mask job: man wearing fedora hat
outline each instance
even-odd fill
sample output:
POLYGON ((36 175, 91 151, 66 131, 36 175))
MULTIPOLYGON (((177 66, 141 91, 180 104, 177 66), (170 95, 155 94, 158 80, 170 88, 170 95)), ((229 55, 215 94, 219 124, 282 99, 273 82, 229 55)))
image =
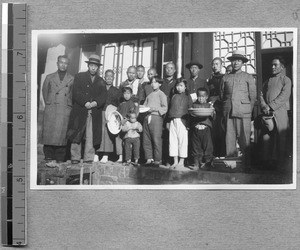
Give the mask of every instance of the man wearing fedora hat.
POLYGON ((233 70, 230 74, 224 75, 221 81, 220 98, 222 104, 223 114, 225 119, 226 133, 226 156, 237 156, 238 150, 237 151, 236 141, 238 140, 239 145, 247 165, 249 163, 248 152, 250 146, 251 118, 252 112, 257 95, 255 82, 252 76, 241 69, 244 63, 248 61, 241 51, 235 50, 229 58, 227 59, 231 61, 233 70))
POLYGON ((81 158, 81 143, 85 140, 84 154, 83 161, 87 163, 92 163, 95 155, 95 148, 99 147, 101 141, 102 111, 103 106, 105 105, 107 93, 105 86, 105 81, 98 74, 98 70, 101 64, 99 55, 92 54, 86 62, 88 66, 88 71, 79 73, 75 76, 73 88, 73 106, 70 117, 68 131, 68 137, 71 142, 71 156, 72 164, 79 163, 81 158))
POLYGON ((189 69, 190 73, 190 79, 187 80, 187 88, 192 97, 193 101, 196 101, 197 97, 196 93, 198 88, 206 88, 209 94, 209 90, 207 84, 205 80, 199 77, 200 70, 203 68, 203 65, 199 63, 201 62, 195 61, 191 61, 190 63, 186 64, 186 68, 189 69))

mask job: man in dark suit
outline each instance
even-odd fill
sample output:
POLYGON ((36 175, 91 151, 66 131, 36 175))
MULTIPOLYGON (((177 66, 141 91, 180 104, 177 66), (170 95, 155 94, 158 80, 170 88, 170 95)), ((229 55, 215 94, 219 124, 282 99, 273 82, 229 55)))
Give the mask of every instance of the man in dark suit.
POLYGON ((223 113, 225 119, 226 129, 226 156, 237 156, 237 149, 236 142, 238 141, 242 153, 245 157, 246 163, 248 163, 248 151, 250 146, 251 118, 252 112, 257 95, 255 82, 253 76, 241 70, 244 63, 248 61, 241 51, 237 50, 232 52, 232 56, 227 59, 231 61, 233 69, 231 73, 224 75, 221 81, 220 98, 222 103, 223 113))
POLYGON ((80 162, 81 156, 81 144, 84 139, 85 141, 84 154, 83 161, 86 163, 92 163, 95 155, 95 148, 98 148, 101 143, 102 109, 106 101, 106 96, 105 81, 97 74, 100 66, 100 57, 97 55, 91 55, 86 63, 88 64, 88 71, 79 73, 75 76, 73 88, 73 107, 71 112, 68 133, 68 137, 71 142, 71 156, 72 164, 76 164, 80 162))
POLYGON ((209 100, 213 105, 215 109, 216 116, 212 123, 212 133, 214 148, 214 156, 218 157, 222 157, 226 155, 225 148, 225 132, 224 127, 222 122, 223 118, 222 110, 222 104, 220 100, 220 84, 224 74, 221 73, 223 63, 221 58, 217 57, 212 60, 211 67, 212 65, 212 73, 209 78, 207 83, 210 93, 209 100))
POLYGON ((67 72, 69 61, 68 57, 65 55, 59 55, 57 61, 58 70, 55 72, 46 76, 42 89, 43 98, 45 103, 45 107, 42 128, 42 141, 46 164, 49 167, 56 167, 57 163, 65 162, 67 141, 66 137, 70 113, 72 106, 72 90, 74 77, 67 72))
MULTIPOLYGON (((176 65, 172 62, 168 62, 165 66, 165 75, 163 80, 163 84, 161 85, 160 89, 167 97, 167 101, 168 105, 173 96, 175 91, 176 75, 176 65)), ((172 159, 169 155, 169 134, 168 125, 170 121, 167 114, 166 114, 164 118, 163 133, 162 138, 163 142, 162 157, 163 164, 164 164, 168 166, 172 163, 172 159)))
POLYGON ((202 88, 206 88, 209 94, 209 88, 208 88, 206 80, 199 77, 200 70, 203 68, 203 65, 199 63, 201 62, 195 61, 193 61, 187 64, 186 63, 186 68, 189 69, 190 73, 190 77, 187 81, 187 88, 191 96, 194 103, 197 99, 197 89, 202 88))

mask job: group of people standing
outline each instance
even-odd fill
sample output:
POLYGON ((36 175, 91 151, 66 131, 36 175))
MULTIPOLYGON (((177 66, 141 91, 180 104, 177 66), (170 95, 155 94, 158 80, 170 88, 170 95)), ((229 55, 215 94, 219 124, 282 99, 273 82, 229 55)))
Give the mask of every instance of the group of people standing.
POLYGON ((47 167, 55 167, 60 163, 66 161, 67 145, 70 141, 71 164, 78 164, 82 158, 85 163, 99 161, 98 155, 102 157, 100 161, 104 163, 108 161, 109 154, 113 153, 118 156, 116 160, 120 163, 138 165, 143 159, 146 165, 157 166, 161 164, 168 165, 173 169, 184 170, 187 165, 194 170, 209 168, 214 157, 237 157, 240 151, 246 165, 250 163, 250 140, 252 112, 255 102, 259 101, 263 118, 267 117, 274 125, 272 130, 261 118, 261 139, 263 164, 273 164, 283 159, 288 127, 287 105, 291 92, 291 81, 284 73, 285 61, 280 57, 275 57, 272 61, 272 76, 264 85, 258 96, 253 76, 243 71, 241 66, 249 60, 238 49, 227 59, 231 61, 231 68, 227 68, 226 73, 222 74, 223 63, 221 58, 214 58, 211 63, 212 73, 207 80, 200 78, 199 73, 203 66, 199 61, 192 61, 185 66, 190 72, 190 79, 176 78, 176 65, 172 62, 165 64, 165 78, 158 77, 156 68, 150 68, 147 72, 148 81, 145 80, 145 69, 143 65, 131 66, 127 69, 127 80, 121 83, 119 87, 113 86, 114 78, 114 71, 110 69, 105 71, 104 79, 99 76, 100 59, 99 55, 91 55, 87 61, 88 71, 76 74, 74 78, 67 71, 69 60, 65 55, 59 56, 57 63, 58 71, 47 76, 42 87, 42 91, 45 104, 42 139, 47 167), (122 130, 117 136, 109 132, 105 111, 109 105, 113 105, 122 116, 122 130), (212 115, 207 117, 194 117, 189 114, 189 108, 214 108, 212 115), (145 113, 139 113, 141 107, 147 109, 145 113))

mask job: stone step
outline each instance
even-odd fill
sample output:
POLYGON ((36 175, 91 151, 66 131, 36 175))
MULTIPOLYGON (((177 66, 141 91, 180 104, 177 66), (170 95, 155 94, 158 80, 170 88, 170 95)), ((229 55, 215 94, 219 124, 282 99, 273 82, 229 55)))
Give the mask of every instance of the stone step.
POLYGON ((137 167, 131 166, 123 166, 122 164, 109 162, 105 164, 98 163, 88 164, 76 164, 78 165, 62 164, 55 168, 48 168, 40 164, 38 172, 38 183, 43 185, 60 184, 74 185, 79 184, 104 185, 137 185, 141 184, 146 185, 183 184, 287 184, 292 183, 292 176, 291 171, 284 172, 276 171, 264 171, 256 169, 245 169, 240 161, 232 160, 228 162, 215 162, 209 170, 203 170, 193 171, 187 168, 181 171, 170 169, 165 166, 155 167, 143 166, 137 167))

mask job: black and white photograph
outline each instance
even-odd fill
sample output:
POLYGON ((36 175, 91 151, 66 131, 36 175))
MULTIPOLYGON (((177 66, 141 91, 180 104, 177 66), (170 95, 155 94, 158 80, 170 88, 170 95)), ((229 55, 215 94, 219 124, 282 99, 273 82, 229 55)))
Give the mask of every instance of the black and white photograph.
POLYGON ((30 189, 296 189, 296 98, 297 28, 232 28, 209 29, 77 30, 32 30, 31 77, 31 91, 30 189))

